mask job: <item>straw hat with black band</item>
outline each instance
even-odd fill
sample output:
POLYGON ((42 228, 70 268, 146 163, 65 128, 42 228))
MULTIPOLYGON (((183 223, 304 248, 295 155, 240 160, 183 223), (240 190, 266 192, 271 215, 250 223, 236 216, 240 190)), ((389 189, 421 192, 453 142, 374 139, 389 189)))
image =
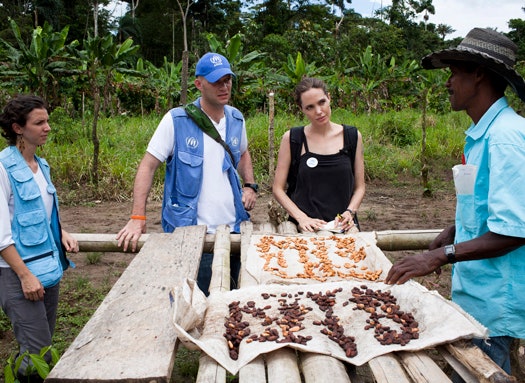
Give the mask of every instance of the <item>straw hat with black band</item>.
POLYGON ((514 69, 516 61, 517 46, 508 38, 502 34, 494 30, 487 28, 473 28, 456 48, 441 50, 428 55, 422 59, 422 66, 426 69, 435 69, 448 67, 451 61, 458 61, 473 62, 489 69, 504 78, 522 101, 525 101, 525 81, 514 69))

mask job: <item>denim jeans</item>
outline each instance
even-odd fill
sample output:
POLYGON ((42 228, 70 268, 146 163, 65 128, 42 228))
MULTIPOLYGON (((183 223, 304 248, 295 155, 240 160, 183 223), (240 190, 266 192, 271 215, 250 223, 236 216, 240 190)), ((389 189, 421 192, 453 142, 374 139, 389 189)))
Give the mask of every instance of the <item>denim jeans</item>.
MULTIPOLYGON (((197 285, 205 294, 207 297, 209 294, 209 287, 211 279, 212 273, 213 253, 203 253, 201 259, 198 272, 197 281, 197 285)), ((230 290, 237 288, 239 274, 240 272, 241 261, 240 260, 240 254, 230 254, 230 290)))
MULTIPOLYGON (((479 347, 486 354, 499 366, 507 373, 511 375, 510 354, 510 349, 514 338, 506 336, 501 336, 497 337, 492 337, 487 339, 486 341, 482 339, 473 339, 472 343, 479 347)), ((451 377, 452 383, 463 383, 464 381, 455 371, 451 377)))

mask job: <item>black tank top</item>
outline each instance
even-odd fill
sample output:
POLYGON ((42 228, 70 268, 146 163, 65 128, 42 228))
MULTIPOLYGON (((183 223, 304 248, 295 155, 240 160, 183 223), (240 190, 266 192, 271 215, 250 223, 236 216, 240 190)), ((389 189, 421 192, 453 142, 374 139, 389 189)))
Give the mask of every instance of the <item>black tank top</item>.
MULTIPOLYGON (((350 157, 342 150, 335 154, 323 155, 309 152, 307 141, 303 131, 303 140, 305 152, 300 158, 298 169, 296 186, 291 198, 294 203, 306 214, 310 217, 315 218, 322 219, 328 222, 335 219, 336 215, 345 211, 347 208, 354 190, 354 176, 350 157)), ((342 134, 345 138, 344 147, 347 147, 349 143, 346 140, 346 135, 342 134)))

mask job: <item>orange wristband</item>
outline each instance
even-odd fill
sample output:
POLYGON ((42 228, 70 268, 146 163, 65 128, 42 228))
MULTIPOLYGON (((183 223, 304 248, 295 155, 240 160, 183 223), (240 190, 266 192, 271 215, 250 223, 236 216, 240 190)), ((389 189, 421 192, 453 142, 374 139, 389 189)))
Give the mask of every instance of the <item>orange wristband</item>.
POLYGON ((144 220, 144 221, 146 220, 146 216, 142 215, 131 215, 131 217, 129 218, 136 220, 144 220))

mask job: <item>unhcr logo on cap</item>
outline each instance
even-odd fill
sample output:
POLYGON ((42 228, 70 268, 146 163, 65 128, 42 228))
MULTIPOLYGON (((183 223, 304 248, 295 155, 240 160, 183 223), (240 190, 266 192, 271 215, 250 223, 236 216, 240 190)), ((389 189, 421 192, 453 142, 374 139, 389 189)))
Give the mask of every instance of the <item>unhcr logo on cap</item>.
POLYGON ((217 55, 213 55, 210 59, 211 63, 215 66, 222 65, 222 61, 221 56, 217 55))

